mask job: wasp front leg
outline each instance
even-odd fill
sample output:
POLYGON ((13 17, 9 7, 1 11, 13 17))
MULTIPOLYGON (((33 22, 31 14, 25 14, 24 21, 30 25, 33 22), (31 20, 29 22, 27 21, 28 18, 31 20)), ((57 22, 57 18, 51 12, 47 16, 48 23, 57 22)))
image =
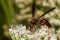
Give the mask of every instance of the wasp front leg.
POLYGON ((35 32, 36 30, 36 29, 35 25, 31 24, 30 24, 27 26, 28 28, 31 32, 35 32))
POLYGON ((26 28, 30 30, 31 32, 36 31, 36 25, 38 20, 36 19, 32 19, 30 23, 28 24, 26 28))

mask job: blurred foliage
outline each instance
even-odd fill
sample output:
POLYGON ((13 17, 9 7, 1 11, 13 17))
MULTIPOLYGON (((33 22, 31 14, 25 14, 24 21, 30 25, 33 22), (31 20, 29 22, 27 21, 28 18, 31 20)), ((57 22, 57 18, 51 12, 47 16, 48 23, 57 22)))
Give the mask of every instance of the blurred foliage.
POLYGON ((4 33, 2 26, 5 24, 9 25, 12 19, 15 18, 15 13, 13 5, 13 1, 11 0, 0 0, 0 36, 2 39, 3 40, 10 40, 6 37, 5 37, 3 33, 4 33))
POLYGON ((28 19, 26 19, 18 21, 18 25, 19 24, 27 25, 28 23, 28 19))
MULTIPOLYGON (((6 0, 6 3, 5 0, 1 0, 0 2, 1 4, 2 10, 1 8, 2 13, 0 14, 4 15, 2 16, 6 18, 3 20, 6 20, 6 23, 9 24, 11 20, 11 19, 15 17, 15 14, 12 2, 12 0, 6 0), (3 12, 4 12, 4 13, 3 14, 3 12)), ((2 18, 2 17, 1 16, 1 18, 2 18)))
POLYGON ((60 25, 54 25, 55 30, 58 30, 60 27, 60 25))
POLYGON ((19 13, 20 10, 14 1, 13 5, 15 13, 19 13))
POLYGON ((45 12, 51 8, 51 7, 39 5, 36 5, 36 8, 39 10, 41 10, 45 12))
POLYGON ((60 9, 60 4, 56 2, 57 3, 55 3, 58 8, 60 9))

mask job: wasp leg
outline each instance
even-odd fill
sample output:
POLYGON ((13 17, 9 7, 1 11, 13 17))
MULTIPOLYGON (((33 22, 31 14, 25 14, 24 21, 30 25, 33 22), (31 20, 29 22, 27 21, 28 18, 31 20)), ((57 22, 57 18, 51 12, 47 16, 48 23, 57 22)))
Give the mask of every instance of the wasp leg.
POLYGON ((48 38, 50 37, 51 29, 51 25, 46 19, 42 19, 40 22, 40 26, 46 25, 48 28, 48 35, 46 36, 50 36, 48 38))
POLYGON ((46 25, 48 26, 48 36, 47 34, 49 40, 50 38, 51 29, 51 25, 48 21, 46 25))
POLYGON ((31 24, 30 25, 29 23, 28 28, 31 32, 35 32, 36 30, 36 29, 35 25, 31 24))

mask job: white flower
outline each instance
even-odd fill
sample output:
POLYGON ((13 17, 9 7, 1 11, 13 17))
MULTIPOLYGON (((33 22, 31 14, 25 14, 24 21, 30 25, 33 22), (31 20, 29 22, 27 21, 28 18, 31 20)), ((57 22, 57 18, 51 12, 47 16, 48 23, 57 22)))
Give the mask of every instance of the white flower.
POLYGON ((27 37, 30 39, 34 37, 33 36, 28 34, 27 33, 27 37))
POLYGON ((28 5, 33 1, 31 0, 25 0, 24 4, 27 5, 28 5))
POLYGON ((17 33, 17 30, 14 29, 13 31, 12 29, 13 33, 17 33))
POLYGON ((50 19, 50 23, 57 25, 60 25, 60 20, 52 18, 50 19))
POLYGON ((51 28, 51 33, 54 34, 56 30, 53 28, 51 28))
POLYGON ((50 18, 50 16, 51 15, 47 14, 46 13, 45 18, 50 18))
POLYGON ((18 36, 18 33, 15 33, 15 36, 18 36))
POLYGON ((30 30, 26 30, 26 34, 28 34, 32 32, 30 30))
POLYGON ((12 32, 13 29, 9 29, 9 32, 12 32))
POLYGON ((57 35, 60 40, 60 29, 57 30, 57 35))
POLYGON ((50 16, 50 18, 53 17, 55 17, 53 16, 57 14, 53 11, 54 12, 49 12, 51 13, 47 16, 50 16))
MULTIPOLYGON (((57 31, 57 33, 56 35, 55 33, 55 29, 53 28, 51 28, 51 32, 48 36, 47 34, 48 34, 47 30, 48 32, 48 27, 46 25, 42 26, 39 30, 35 30, 37 31, 32 34, 30 33, 33 33, 29 31, 31 30, 26 30, 26 26, 21 25, 17 25, 16 27, 11 30, 12 29, 8 29, 11 31, 8 32, 11 32, 12 30, 13 35, 19 40, 19 39, 22 40, 26 40, 26 38, 29 40, 42 40, 42 37, 44 37, 44 40, 48 40, 48 37, 50 37, 50 40, 54 40, 52 39, 57 40, 57 36, 58 34, 59 39, 60 38, 59 34, 60 34, 60 32, 57 31), (21 37, 19 38, 16 37, 21 37)), ((11 33, 10 35, 12 36, 11 33)))
POLYGON ((50 40, 57 40, 57 38, 55 34, 51 35, 51 36, 50 40))
POLYGON ((18 6, 18 7, 22 9, 23 8, 25 8, 25 5, 20 3, 18 6))
POLYGON ((41 5, 42 1, 41 0, 37 0, 36 3, 37 5, 41 5))
POLYGON ((58 13, 59 15, 60 9, 57 8, 53 11, 57 14, 58 13))
POLYGON ((25 38, 21 38, 21 40, 25 40, 25 38))
POLYGON ((57 33, 60 34, 60 29, 58 29, 57 33))
POLYGON ((39 34, 41 37, 45 37, 43 36, 47 35, 47 26, 42 26, 40 30, 39 28, 39 34))
POLYGON ((25 13, 31 10, 31 8, 29 6, 28 8, 20 10, 21 15, 22 14, 26 14, 25 13))
POLYGON ((48 40, 48 39, 47 35, 44 39, 44 40, 48 40))
POLYGON ((40 35, 37 33, 36 33, 32 35, 35 39, 36 38, 40 35))
POLYGON ((44 6, 48 6, 49 5, 45 0, 42 5, 44 6))
POLYGON ((19 34, 24 34, 26 31, 26 27, 24 26, 21 27, 17 30, 19 30, 19 34))
POLYGON ((19 0, 19 2, 25 2, 27 0, 19 0))

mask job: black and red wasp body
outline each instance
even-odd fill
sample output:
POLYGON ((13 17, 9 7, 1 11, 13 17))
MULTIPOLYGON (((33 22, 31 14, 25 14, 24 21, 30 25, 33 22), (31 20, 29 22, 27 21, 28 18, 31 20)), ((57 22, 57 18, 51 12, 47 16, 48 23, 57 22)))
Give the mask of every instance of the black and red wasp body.
POLYGON ((35 19, 34 17, 35 13, 35 4, 36 6, 35 0, 33 0, 32 9, 32 18, 31 22, 27 25, 27 29, 29 29, 31 31, 36 31, 36 29, 35 25, 38 23, 41 25, 39 26, 46 25, 47 25, 49 29, 51 26, 51 24, 45 19, 41 19, 44 15, 48 14, 48 13, 56 8, 56 7, 53 8, 49 10, 39 17, 35 19))

